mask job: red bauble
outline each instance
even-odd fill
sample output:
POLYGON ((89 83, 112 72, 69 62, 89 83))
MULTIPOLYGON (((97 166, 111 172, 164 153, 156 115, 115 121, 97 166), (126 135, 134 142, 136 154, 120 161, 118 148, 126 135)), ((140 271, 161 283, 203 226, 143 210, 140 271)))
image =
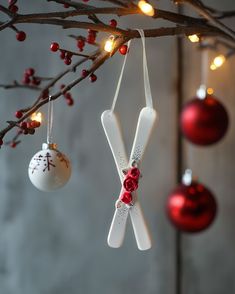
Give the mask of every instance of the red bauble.
POLYGON ((192 182, 189 186, 182 184, 177 187, 169 196, 167 203, 167 210, 168 216, 170 220, 176 228, 182 231, 187 232, 193 233, 198 232, 204 230, 209 227, 215 218, 217 209, 216 201, 213 195, 208 188, 196 182, 192 182))
POLYGON ((219 141, 225 134, 227 130, 229 121, 227 112, 223 105, 213 96, 207 95, 205 99, 195 98, 187 103, 183 108, 181 115, 181 128, 182 132, 187 139, 191 142, 198 145, 210 145, 219 141))

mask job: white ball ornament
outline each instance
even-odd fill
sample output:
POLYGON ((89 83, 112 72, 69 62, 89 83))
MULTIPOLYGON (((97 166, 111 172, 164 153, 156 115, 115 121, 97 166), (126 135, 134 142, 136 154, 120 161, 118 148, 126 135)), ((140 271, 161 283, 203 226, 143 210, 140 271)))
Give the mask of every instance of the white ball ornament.
POLYGON ((36 153, 32 158, 29 164, 28 173, 30 180, 34 186, 38 189, 42 191, 47 192, 53 191, 62 187, 67 183, 71 175, 71 165, 69 160, 64 154, 57 150, 56 144, 48 144, 44 143, 42 146, 42 150, 36 153))

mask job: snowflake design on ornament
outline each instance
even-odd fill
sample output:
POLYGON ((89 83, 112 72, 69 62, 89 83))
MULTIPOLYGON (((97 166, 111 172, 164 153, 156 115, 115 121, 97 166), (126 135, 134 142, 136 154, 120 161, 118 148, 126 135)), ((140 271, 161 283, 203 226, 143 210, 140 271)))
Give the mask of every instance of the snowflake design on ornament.
POLYGON ((69 168, 69 162, 66 158, 62 153, 58 152, 57 155, 57 156, 60 161, 60 162, 64 162, 67 168, 69 168))
POLYGON ((32 163, 29 168, 33 171, 31 171, 32 175, 35 171, 36 170, 38 170, 38 166, 39 167, 43 157, 41 154, 39 156, 35 156, 33 159, 34 163, 36 160, 36 164, 33 166, 32 167, 32 163))
POLYGON ((46 170, 50 171, 50 167, 57 167, 53 164, 53 160, 49 158, 51 158, 51 156, 49 152, 47 152, 43 159, 45 168, 43 170, 44 173, 46 170))

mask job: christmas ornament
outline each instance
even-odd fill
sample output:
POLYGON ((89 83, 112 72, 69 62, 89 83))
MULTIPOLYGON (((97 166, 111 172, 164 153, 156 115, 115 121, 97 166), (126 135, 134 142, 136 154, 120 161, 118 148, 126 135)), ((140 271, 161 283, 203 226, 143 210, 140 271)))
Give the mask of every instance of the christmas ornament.
POLYGON ((184 136, 192 143, 203 146, 207 146, 215 143, 221 140, 225 134, 227 130, 229 121, 227 112, 225 108, 222 103, 217 100, 213 95, 213 91, 209 92, 206 86, 207 82, 208 68, 208 50, 203 50, 201 56, 201 85, 197 92, 197 96, 187 103, 185 105, 182 110, 180 118, 180 124, 181 130, 184 136))
POLYGON ((196 181, 192 181, 191 171, 187 170, 183 178, 183 183, 178 186, 177 188, 172 191, 168 198, 167 205, 167 213, 170 220, 175 227, 180 230, 184 232, 195 233, 204 230, 210 226, 214 220, 216 215, 217 207, 215 199, 211 191, 206 187, 200 183, 196 181))
MULTIPOLYGON (((121 246, 124 238, 128 215, 129 212, 138 248, 141 250, 146 250, 151 248, 151 240, 141 207, 138 200, 137 191, 140 174, 139 166, 148 143, 157 115, 155 110, 153 109, 151 91, 149 81, 145 48, 144 32, 142 30, 138 30, 142 39, 143 49, 143 61, 144 79, 146 106, 140 112, 133 144, 129 161, 128 162, 121 132, 114 110, 118 96, 124 69, 126 61, 127 55, 125 57, 113 102, 111 109, 104 111, 101 117, 102 124, 110 147, 114 158, 122 186, 119 197, 115 206, 115 210, 108 237, 108 244, 110 247, 117 248, 121 246)), ((128 49, 130 45, 130 40, 128 43, 128 49)))
POLYGON ((196 97, 187 103, 183 108, 180 119, 181 127, 182 132, 187 139, 191 142, 198 145, 210 145, 215 143, 221 140, 225 134, 227 130, 229 121, 227 112, 224 106, 213 96, 207 94, 203 100, 198 97, 196 97))
POLYGON ((71 175, 71 165, 69 159, 62 153, 57 149, 57 145, 54 143, 52 143, 51 136, 53 111, 52 102, 49 97, 48 110, 48 120, 47 139, 47 143, 42 144, 42 150, 36 153, 32 158, 29 165, 28 172, 29 178, 34 186, 40 190, 46 192, 53 191, 64 186, 68 181, 71 175))

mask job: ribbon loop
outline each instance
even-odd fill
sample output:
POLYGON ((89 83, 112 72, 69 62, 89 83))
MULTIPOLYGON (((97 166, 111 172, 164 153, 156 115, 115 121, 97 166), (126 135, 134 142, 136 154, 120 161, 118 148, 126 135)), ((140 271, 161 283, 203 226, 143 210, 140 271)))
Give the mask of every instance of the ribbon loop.
MULTIPOLYGON (((149 78, 148 68, 147 61, 146 53, 145 38, 144 31, 141 29, 137 29, 137 30, 139 33, 142 41, 143 49, 143 66, 144 86, 144 90, 145 94, 146 106, 153 108, 153 106, 151 90, 149 78)), ((125 67, 127 59, 127 54, 126 54, 124 59, 119 78, 117 86, 113 100, 112 106, 111 107, 111 111, 115 111, 114 110, 117 100, 119 93, 125 67)), ((127 45, 129 51, 131 40, 129 40, 127 45)))

